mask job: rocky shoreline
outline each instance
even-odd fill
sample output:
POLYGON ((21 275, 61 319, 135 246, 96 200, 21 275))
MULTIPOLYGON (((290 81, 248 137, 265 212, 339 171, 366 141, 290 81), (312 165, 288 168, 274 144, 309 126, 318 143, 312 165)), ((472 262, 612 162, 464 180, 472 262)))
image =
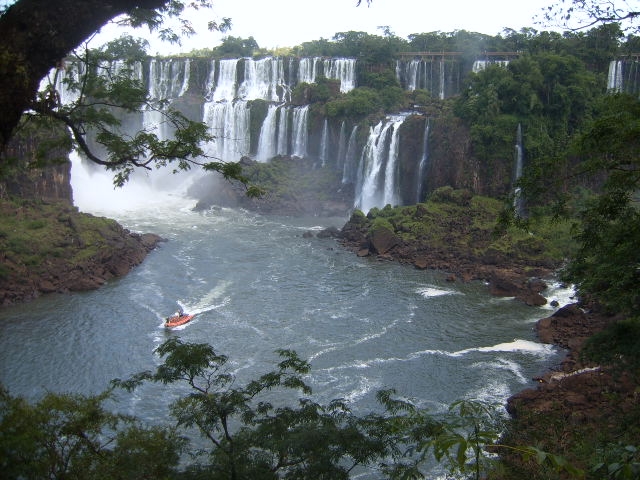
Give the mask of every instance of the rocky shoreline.
POLYGON ((371 232, 368 226, 359 221, 354 215, 339 232, 334 233, 343 247, 362 257, 372 256, 381 261, 388 260, 411 265, 415 268, 436 270, 446 272, 448 281, 482 281, 487 283, 490 293, 495 296, 506 297, 513 297, 531 306, 540 306, 548 303, 542 293, 547 287, 545 280, 553 277, 554 269, 547 265, 536 265, 532 266, 506 258, 499 259, 475 256, 469 252, 462 254, 458 251, 443 249, 433 249, 428 245, 403 241, 398 235, 386 229, 379 229, 371 232))
POLYGON ((2 201, 0 208, 4 220, 0 242, 3 248, 0 254, 0 307, 32 300, 44 294, 92 290, 115 278, 124 276, 133 268, 141 263, 162 239, 154 234, 140 234, 132 232, 112 220, 78 212, 75 208, 63 203, 24 203, 19 205, 2 201))
POLYGON ((582 309, 578 304, 570 304, 561 308, 551 316, 537 321, 536 332, 541 343, 553 344, 567 350, 567 355, 557 368, 534 379, 538 381, 537 387, 524 390, 514 395, 508 400, 507 409, 512 416, 518 418, 540 415, 560 414, 567 422, 576 423, 606 419, 614 409, 618 412, 630 411, 637 404, 638 398, 637 385, 628 374, 609 365, 600 365, 592 361, 585 360, 581 354, 586 341, 619 319, 596 311, 582 309))

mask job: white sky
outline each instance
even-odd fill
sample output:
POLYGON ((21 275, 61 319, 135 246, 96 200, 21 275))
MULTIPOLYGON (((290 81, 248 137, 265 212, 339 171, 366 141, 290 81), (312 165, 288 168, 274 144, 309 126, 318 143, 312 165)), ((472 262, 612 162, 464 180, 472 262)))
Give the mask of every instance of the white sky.
MULTIPOLYGON (((159 42, 150 37, 150 54, 161 53, 187 52, 195 48, 211 48, 217 46, 224 35, 245 38, 253 36, 261 47, 266 48, 293 46, 320 38, 331 39, 336 32, 361 31, 381 35, 380 26, 389 26, 396 35, 405 39, 410 34, 436 31, 449 32, 456 30, 465 30, 494 35, 502 32, 503 28, 508 27, 518 31, 523 27, 532 27, 538 30, 550 29, 534 23, 534 18, 540 15, 543 9, 558 0, 374 0, 368 8, 365 0, 361 6, 356 8, 356 0, 214 0, 214 8, 210 10, 201 10, 189 17, 199 34, 184 40, 181 47, 159 42), (224 34, 209 32, 206 27, 208 20, 218 20, 223 17, 232 17, 232 30, 224 34)), ((109 37, 118 36, 111 28, 104 28, 100 43, 109 37)), ((131 33, 135 36, 145 36, 143 29, 131 33)))

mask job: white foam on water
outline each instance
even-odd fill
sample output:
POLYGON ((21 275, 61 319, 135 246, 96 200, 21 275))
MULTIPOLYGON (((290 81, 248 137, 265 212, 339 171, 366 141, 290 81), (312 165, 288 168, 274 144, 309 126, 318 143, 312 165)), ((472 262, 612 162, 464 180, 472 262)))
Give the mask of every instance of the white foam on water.
POLYGON ((546 304, 541 307, 544 309, 551 310, 555 310, 572 303, 576 303, 576 291, 574 285, 568 285, 558 282, 551 282, 546 289, 542 293, 547 300, 548 300, 546 304), (551 305, 553 301, 557 302, 556 306, 551 305))
POLYGON ((416 290, 418 294, 425 298, 439 297, 440 296, 449 295, 460 294, 460 292, 438 288, 434 286, 429 285, 421 287, 416 290))
POLYGON ((528 381, 522 373, 522 369, 519 363, 501 357, 497 357, 494 361, 486 362, 477 362, 471 365, 473 367, 485 371, 490 371, 503 370, 509 372, 522 384, 528 383, 528 381))
POLYGON ((547 356, 553 354, 555 350, 553 346, 548 344, 543 344, 527 340, 515 339, 512 342, 502 343, 492 346, 486 347, 479 347, 466 349, 451 353, 450 356, 459 356, 474 352, 515 352, 529 354, 539 356, 547 356))
POLYGON ((69 154, 72 163, 71 178, 74 204, 80 211, 97 215, 103 215, 118 219, 125 218, 132 214, 144 211, 155 213, 159 210, 165 212, 168 208, 174 212, 192 208, 195 201, 184 194, 193 181, 194 174, 184 173, 173 175, 170 168, 147 172, 142 170, 134 172, 130 180, 122 187, 116 188, 113 183, 114 174, 102 168, 97 168, 93 165, 89 165, 80 158, 76 151, 69 154))

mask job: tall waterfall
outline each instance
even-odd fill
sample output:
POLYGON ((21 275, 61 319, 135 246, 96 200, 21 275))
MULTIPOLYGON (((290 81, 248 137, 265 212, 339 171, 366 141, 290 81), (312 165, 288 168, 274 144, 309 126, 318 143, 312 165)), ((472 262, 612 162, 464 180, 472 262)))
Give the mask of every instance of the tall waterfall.
POLYGON ((204 107, 203 121, 209 126, 210 132, 215 138, 207 147, 207 154, 217 159, 225 161, 238 161, 241 157, 250 154, 249 117, 249 110, 246 102, 238 101, 234 102, 207 102, 204 107))
POLYGON ((398 197, 396 181, 397 174, 398 142, 399 128, 407 117, 398 115, 389 117, 375 126, 370 128, 370 133, 362 154, 358 170, 356 192, 355 207, 367 212, 374 207, 383 207, 388 204, 394 205, 398 204, 398 197))
POLYGON ((279 112, 278 126, 277 141, 277 155, 287 155, 289 151, 288 133, 289 117, 290 109, 286 107, 280 107, 279 112))
POLYGON ((286 100, 289 96, 289 88, 284 79, 284 66, 283 59, 278 57, 267 57, 260 60, 256 60, 249 58, 244 59, 244 80, 239 89, 237 96, 243 99, 248 100, 261 99, 276 102, 281 102, 286 100))
POLYGON ((429 143, 430 123, 428 117, 425 121, 425 126, 423 142, 423 151, 420 162, 418 168, 417 182, 416 195, 416 203, 418 203, 422 200, 423 192, 423 185, 425 177, 427 170, 429 158, 429 143))
POLYGON ((277 133, 277 105, 270 105, 265 119, 261 128, 257 153, 256 158, 259 162, 266 162, 276 155, 278 143, 276 135, 277 133))
MULTIPOLYGON (((213 101, 217 101, 232 100, 236 98, 237 78, 237 66, 239 59, 227 59, 225 60, 220 60, 219 65, 218 80, 216 85, 209 87, 214 92, 213 97, 213 101)), ((212 79, 211 74, 208 78, 212 79)))
POLYGON ((443 99, 453 94, 457 93, 459 86, 460 67, 458 63, 449 61, 445 61, 444 57, 439 58, 436 56, 432 58, 407 60, 398 60, 396 63, 396 76, 401 86, 406 90, 413 91, 413 90, 422 89, 429 91, 433 95, 443 99))
POLYGON ((336 58, 324 59, 320 57, 312 58, 301 58, 299 63, 298 78, 298 83, 315 83, 318 75, 323 74, 326 78, 340 80, 340 91, 344 93, 354 89, 356 85, 356 71, 355 73, 356 60, 351 58, 336 58))
POLYGON ((353 128, 348 140, 347 147, 345 154, 342 183, 345 184, 355 182, 357 177, 356 168, 357 170, 357 137, 358 125, 355 125, 353 128))
POLYGON ((623 62, 620 60, 615 60, 610 62, 608 76, 607 90, 614 93, 618 93, 623 91, 623 62))
POLYGON ((297 107, 293 109, 292 134, 292 148, 291 155, 299 157, 307 157, 308 131, 308 114, 309 106, 297 107))
MULTIPOLYGON (((148 93, 153 103, 169 101, 173 100, 185 94, 189 88, 190 74, 190 59, 151 59, 149 66, 149 76, 148 93)), ((144 129, 154 132, 160 139, 167 139, 173 134, 172 130, 164 121, 164 116, 162 111, 155 108, 145 108, 142 113, 143 117, 142 121, 144 129)))
POLYGON ((336 160, 336 167, 338 170, 342 169, 345 162, 346 146, 346 124, 344 120, 341 123, 338 142, 338 150, 336 160))
POLYGON ((356 77, 355 70, 356 60, 348 58, 333 58, 324 60, 324 74, 327 78, 340 80, 340 90, 343 94, 354 89, 356 85, 355 82, 356 77))
POLYGON ((185 94, 189 87, 190 73, 190 59, 169 59, 165 60, 151 59, 149 67, 149 96, 154 100, 164 100, 177 98, 185 94))
POLYGON ((328 122, 326 118, 323 123, 323 127, 321 139, 320 144, 320 155, 319 155, 322 168, 325 167, 328 158, 329 150, 328 127, 328 122))
MULTIPOLYGON (((514 184, 521 178, 523 171, 523 165, 524 157, 523 146, 522 129, 521 124, 518 124, 516 135, 516 139, 514 161, 514 184)), ((523 200, 521 194, 521 187, 516 187, 514 191, 514 208, 516 216, 520 217, 524 217, 524 211, 523 200)))

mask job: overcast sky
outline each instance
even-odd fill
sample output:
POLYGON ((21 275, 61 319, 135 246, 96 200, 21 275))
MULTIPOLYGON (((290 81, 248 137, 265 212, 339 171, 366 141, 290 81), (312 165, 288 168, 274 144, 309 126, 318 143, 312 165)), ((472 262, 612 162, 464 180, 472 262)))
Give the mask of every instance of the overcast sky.
MULTIPOLYGON (((437 31, 449 32, 461 29, 493 35, 500 33, 506 27, 519 30, 523 27, 533 27, 540 31, 546 28, 534 23, 534 17, 539 16, 543 9, 556 0, 376 0, 368 7, 365 0, 361 6, 356 8, 356 0, 215 0, 213 11, 201 11, 190 17, 199 34, 183 41, 182 47, 171 46, 151 40, 150 53, 172 53, 178 51, 188 52, 194 48, 211 48, 217 46, 224 35, 207 31, 206 27, 207 21, 231 16, 233 29, 225 35, 246 38, 253 36, 261 47, 268 48, 292 46, 322 38, 331 39, 336 32, 363 31, 373 34, 381 34, 380 26, 389 26, 392 32, 405 39, 409 34, 437 31)), ((113 35, 112 29, 104 29, 105 33, 100 39, 113 35)), ((142 29, 134 35, 141 36, 142 29)))

